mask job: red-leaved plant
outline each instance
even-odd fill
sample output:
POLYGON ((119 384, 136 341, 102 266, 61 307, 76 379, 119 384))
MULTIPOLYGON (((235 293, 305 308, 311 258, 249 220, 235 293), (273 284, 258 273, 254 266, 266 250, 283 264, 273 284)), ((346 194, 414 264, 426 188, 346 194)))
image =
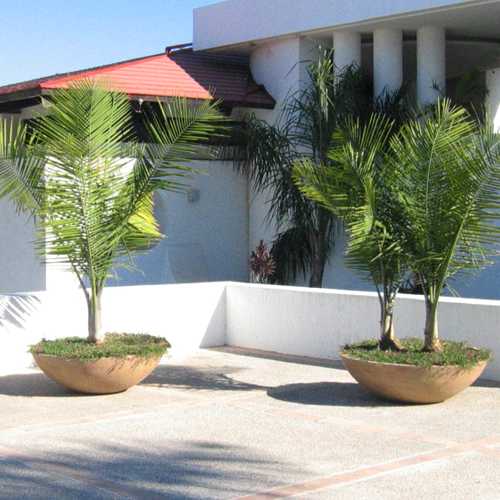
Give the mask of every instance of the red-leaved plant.
POLYGON ((275 271, 275 262, 271 254, 263 240, 262 239, 256 249, 251 253, 250 260, 251 280, 255 283, 260 283, 262 284, 269 283, 275 271))

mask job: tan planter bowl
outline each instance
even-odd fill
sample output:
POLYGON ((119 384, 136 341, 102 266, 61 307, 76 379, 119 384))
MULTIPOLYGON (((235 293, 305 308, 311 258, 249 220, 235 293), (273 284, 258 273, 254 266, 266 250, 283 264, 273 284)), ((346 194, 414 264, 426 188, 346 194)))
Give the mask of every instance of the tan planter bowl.
POLYGON ((161 357, 151 357, 129 356, 125 358, 102 358, 97 360, 85 361, 41 354, 33 354, 34 359, 41 370, 51 379, 67 388, 80 393, 93 394, 110 394, 122 392, 139 383, 147 377, 159 364, 161 357))
POLYGON ((409 403, 428 404, 442 402, 454 396, 474 383, 481 376, 487 364, 486 360, 469 369, 465 369, 457 366, 433 366, 428 368, 409 365, 382 363, 355 359, 342 353, 341 357, 345 366, 352 376, 365 388, 371 392, 385 399, 409 403))

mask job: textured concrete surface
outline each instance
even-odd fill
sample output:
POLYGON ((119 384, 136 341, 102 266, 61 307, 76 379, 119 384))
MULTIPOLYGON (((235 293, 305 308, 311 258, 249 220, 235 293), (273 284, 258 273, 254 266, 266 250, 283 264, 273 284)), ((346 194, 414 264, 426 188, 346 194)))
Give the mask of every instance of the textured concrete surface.
POLYGON ((295 497, 311 499, 485 499, 500 499, 500 384, 483 382, 443 405, 409 406, 380 401, 363 391, 337 363, 225 348, 220 350, 202 350, 186 359, 166 360, 146 382, 124 394, 96 397, 71 395, 35 370, 0 378, 0 499, 36 498, 83 499, 140 498, 193 499, 265 499, 295 497))

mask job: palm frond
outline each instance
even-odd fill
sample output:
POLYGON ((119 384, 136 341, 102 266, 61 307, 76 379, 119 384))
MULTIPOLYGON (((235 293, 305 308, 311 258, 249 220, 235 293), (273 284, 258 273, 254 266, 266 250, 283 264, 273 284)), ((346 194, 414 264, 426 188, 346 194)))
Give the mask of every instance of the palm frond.
POLYGON ((12 120, 1 118, 0 123, 0 199, 6 197, 15 203, 18 209, 33 212, 40 206, 42 194, 44 166, 44 159, 35 153, 35 139, 32 135, 29 139, 25 125, 16 123, 12 120))
POLYGON ((413 262, 413 269, 424 282, 424 286, 435 289, 438 297, 446 280, 460 272, 480 268, 488 264, 488 257, 495 252, 494 247, 499 241, 500 232, 497 223, 500 212, 500 158, 499 141, 490 124, 479 125, 464 108, 453 106, 449 100, 442 100, 436 107, 434 113, 422 120, 412 122, 403 128, 400 135, 391 142, 394 162, 402 166, 404 174, 399 180, 400 198, 408 225, 405 247, 413 262))

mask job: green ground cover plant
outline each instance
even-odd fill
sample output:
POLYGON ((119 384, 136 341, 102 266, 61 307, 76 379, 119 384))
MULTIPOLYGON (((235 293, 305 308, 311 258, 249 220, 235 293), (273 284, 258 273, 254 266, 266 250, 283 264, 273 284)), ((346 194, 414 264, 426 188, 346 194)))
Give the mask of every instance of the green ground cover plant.
POLYGON ((362 360, 385 363, 411 365, 426 367, 435 366, 458 366, 464 368, 471 368, 475 366, 480 362, 491 360, 491 351, 484 349, 479 349, 472 347, 464 342, 442 341, 442 351, 429 353, 424 351, 424 340, 416 338, 400 339, 402 347, 401 351, 387 350, 381 349, 379 340, 375 339, 355 344, 345 346, 342 353, 353 358, 362 360))
POLYGON ((105 336, 103 342, 97 344, 79 337, 72 337, 53 340, 43 340, 31 347, 30 352, 34 354, 41 354, 85 361, 92 361, 104 358, 124 358, 130 356, 138 356, 147 358, 163 356, 171 345, 164 338, 143 334, 126 334, 110 333, 105 336))

